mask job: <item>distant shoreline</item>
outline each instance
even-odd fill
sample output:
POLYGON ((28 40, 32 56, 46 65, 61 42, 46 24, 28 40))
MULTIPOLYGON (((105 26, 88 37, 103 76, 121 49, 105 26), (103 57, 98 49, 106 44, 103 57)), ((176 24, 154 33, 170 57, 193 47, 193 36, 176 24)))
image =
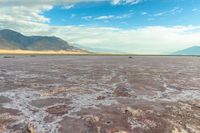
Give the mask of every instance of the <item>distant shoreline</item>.
POLYGON ((57 51, 49 50, 41 51, 25 50, 4 50, 0 49, 0 55, 74 55, 91 56, 191 56, 200 57, 200 55, 170 55, 154 54, 125 54, 109 53, 99 53, 83 51, 69 51, 61 50, 57 51))

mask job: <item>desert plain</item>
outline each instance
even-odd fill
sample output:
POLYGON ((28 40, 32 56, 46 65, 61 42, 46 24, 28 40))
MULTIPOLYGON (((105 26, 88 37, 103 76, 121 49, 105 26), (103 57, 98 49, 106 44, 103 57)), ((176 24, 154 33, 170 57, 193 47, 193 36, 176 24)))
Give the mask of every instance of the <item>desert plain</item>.
POLYGON ((3 133, 200 133, 200 57, 178 56, 134 56, 130 57, 126 56, 54 56, 18 56, 10 58, 4 58, 4 56, 0 56, 0 132, 3 133))

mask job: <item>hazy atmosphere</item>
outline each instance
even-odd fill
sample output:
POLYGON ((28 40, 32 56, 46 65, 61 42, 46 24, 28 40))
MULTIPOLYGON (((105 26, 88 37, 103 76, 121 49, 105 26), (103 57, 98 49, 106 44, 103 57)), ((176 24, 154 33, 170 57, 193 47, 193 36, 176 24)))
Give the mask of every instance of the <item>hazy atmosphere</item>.
POLYGON ((57 36, 67 41, 71 44, 91 51, 123 53, 150 54, 167 54, 193 46, 198 46, 200 42, 200 0, 33 0, 0 0, 0 29, 11 29, 27 35, 36 35, 57 36))

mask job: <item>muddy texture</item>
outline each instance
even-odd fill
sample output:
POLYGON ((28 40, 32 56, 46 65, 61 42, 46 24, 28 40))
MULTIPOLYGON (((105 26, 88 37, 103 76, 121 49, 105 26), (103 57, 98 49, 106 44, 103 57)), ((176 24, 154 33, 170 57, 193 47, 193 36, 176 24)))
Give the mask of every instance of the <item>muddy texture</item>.
POLYGON ((131 58, 127 56, 36 56, 32 57, 28 56, 17 56, 14 58, 6 58, 0 57, 0 133, 200 133, 200 57, 186 57, 132 56, 131 58))

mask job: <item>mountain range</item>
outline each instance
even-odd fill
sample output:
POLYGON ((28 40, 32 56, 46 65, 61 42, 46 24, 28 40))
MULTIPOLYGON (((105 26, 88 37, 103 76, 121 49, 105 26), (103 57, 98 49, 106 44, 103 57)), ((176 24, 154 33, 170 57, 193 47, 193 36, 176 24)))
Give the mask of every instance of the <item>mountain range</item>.
MULTIPOLYGON (((18 32, 12 30, 7 29, 1 30, 0 31, 0 50, 23 50, 42 51, 50 50, 57 51, 61 50, 68 51, 85 51, 85 52, 87 51, 82 49, 87 49, 93 51, 98 51, 98 49, 93 49, 87 48, 77 45, 79 47, 75 47, 71 45, 66 41, 65 41, 60 38, 53 36, 26 36, 18 32)), ((188 48, 174 52, 172 55, 200 55, 200 46, 195 46, 188 48)), ((101 51, 107 52, 108 50, 104 49, 99 49, 99 51, 103 52, 101 51)), ((115 52, 116 53, 120 53, 119 51, 115 52)), ((109 50, 109 51, 113 51, 111 50, 109 50)))
POLYGON ((70 45, 69 43, 57 37, 53 36, 26 36, 18 32, 12 30, 6 29, 3 30, 0 30, 0 49, 11 50, 19 49, 22 50, 33 50, 37 51, 48 50, 64 50, 68 51, 75 50, 82 50, 78 48, 70 45))
POLYGON ((194 47, 190 47, 179 51, 172 53, 175 55, 200 55, 200 46, 192 46, 194 47))

